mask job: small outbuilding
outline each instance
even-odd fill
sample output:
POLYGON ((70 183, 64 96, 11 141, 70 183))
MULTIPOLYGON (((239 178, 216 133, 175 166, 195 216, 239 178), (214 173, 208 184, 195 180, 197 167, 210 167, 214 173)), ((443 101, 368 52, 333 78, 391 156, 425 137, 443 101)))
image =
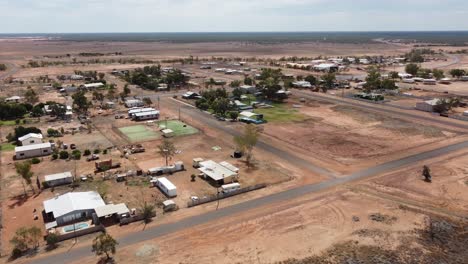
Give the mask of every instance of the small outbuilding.
POLYGON ((434 107, 438 105, 439 103, 439 99, 437 98, 434 99, 422 102, 420 102, 416 103, 416 109, 419 110, 427 112, 434 112, 434 107))
POLYGON ((38 133, 30 133, 28 134, 18 138, 18 141, 20 141, 22 146, 26 146, 30 145, 41 144, 43 139, 43 135, 38 133))
POLYGON ((207 160, 207 161, 200 162, 200 168, 198 168, 203 174, 203 175, 205 179, 209 179, 219 184, 231 183, 235 181, 238 177, 238 173, 230 170, 222 165, 211 160, 207 160))
POLYGON ((167 138, 174 137, 174 131, 170 129, 163 129, 161 132, 163 136, 167 138))
POLYGON ((60 173, 49 175, 44 176, 44 181, 47 186, 52 187, 63 185, 70 184, 73 182, 73 177, 71 172, 62 172, 64 173, 60 173))

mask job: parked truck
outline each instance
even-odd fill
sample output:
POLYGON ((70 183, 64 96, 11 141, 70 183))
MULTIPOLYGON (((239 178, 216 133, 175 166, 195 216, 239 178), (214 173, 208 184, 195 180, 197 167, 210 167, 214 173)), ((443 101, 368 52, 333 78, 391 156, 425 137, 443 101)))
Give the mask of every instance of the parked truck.
POLYGON ((176 172, 185 170, 183 163, 184 162, 178 161, 180 162, 176 162, 174 165, 159 167, 152 168, 148 170, 148 174, 157 176, 165 174, 171 174, 176 172))

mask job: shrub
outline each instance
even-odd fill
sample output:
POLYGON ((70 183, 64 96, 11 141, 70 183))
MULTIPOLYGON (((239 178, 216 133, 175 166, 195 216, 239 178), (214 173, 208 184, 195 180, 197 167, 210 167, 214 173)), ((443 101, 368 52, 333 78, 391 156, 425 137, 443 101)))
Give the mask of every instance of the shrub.
POLYGON ((99 149, 95 149, 94 152, 94 154, 98 154, 102 151, 99 149))
POLYGON ((69 153, 66 151, 64 150, 60 152, 59 155, 60 159, 68 159, 69 157, 69 153))
POLYGON ((102 151, 104 152, 103 153, 104 155, 107 154, 108 150, 106 149, 102 151))
POLYGON ((73 159, 77 160, 81 159, 81 151, 77 150, 73 150, 72 153, 72 155, 73 159))
POLYGON ((46 241, 48 246, 50 247, 48 248, 55 248, 57 247, 57 243, 60 241, 58 241, 58 237, 57 235, 53 233, 49 233, 46 237, 46 241))
POLYGON ((31 160, 32 164, 39 164, 41 162, 40 159, 36 158, 34 158, 31 160))
POLYGON ((54 160, 58 159, 58 154, 56 153, 55 152, 52 156, 52 160, 54 160))
POLYGON ((88 149, 85 150, 83 155, 86 156, 87 156, 91 155, 91 151, 88 149))

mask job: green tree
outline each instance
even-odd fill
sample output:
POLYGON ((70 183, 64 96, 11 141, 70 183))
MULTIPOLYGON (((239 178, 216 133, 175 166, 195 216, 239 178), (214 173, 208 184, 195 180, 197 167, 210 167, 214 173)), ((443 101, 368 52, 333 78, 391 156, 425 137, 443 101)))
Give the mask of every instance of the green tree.
POLYGON ((381 83, 381 88, 385 90, 394 90, 398 88, 396 85, 394 80, 390 79, 384 79, 381 83))
POLYGON ((245 154, 246 158, 246 162, 248 166, 251 166, 252 158, 253 160, 253 149, 257 143, 259 135, 260 132, 256 126, 252 124, 247 124, 244 129, 244 133, 242 135, 234 137, 234 141, 236 145, 237 150, 242 152, 245 154))
MULTIPOLYGON (((33 192, 34 194, 35 192, 35 190, 33 185, 32 184, 32 178, 34 174, 33 173, 31 170, 31 163, 28 161, 24 161, 26 162, 19 162, 15 164, 16 171, 22 178, 26 184, 30 186, 33 192)), ((27 195, 26 190, 24 187, 24 195, 27 195)))
POLYGON ((433 68, 432 73, 435 79, 436 78, 438 80, 439 80, 445 77, 444 72, 443 70, 438 69, 434 69, 433 68))
POLYGON ((230 85, 231 87, 236 88, 240 87, 241 83, 241 81, 237 80, 235 80, 231 82, 230 85))
POLYGON ((34 104, 38 102, 39 100, 39 98, 35 91, 30 87, 28 87, 27 91, 25 93, 24 98, 25 96, 25 101, 30 104, 34 104))
POLYGON ((394 71, 393 71, 389 73, 389 77, 393 79, 398 79, 399 77, 399 76, 398 72, 394 71))
POLYGON ((309 75, 305 77, 304 80, 308 82, 312 85, 316 85, 317 81, 317 78, 313 75, 309 75))
POLYGON ((214 113, 224 117, 228 111, 232 108, 230 102, 230 100, 226 98, 217 98, 213 103, 212 108, 214 113))
POLYGON ((123 89, 123 93, 126 98, 128 95, 130 95, 131 91, 129 87, 128 88, 128 84, 125 84, 124 88, 123 89))
POLYGON ((63 159, 64 160, 69 158, 69 153, 67 151, 63 150, 61 151, 60 151, 59 155, 60 159, 63 159))
POLYGON ((414 76, 416 76, 420 68, 417 64, 412 63, 405 65, 405 72, 414 76))
POLYGON ((234 98, 240 98, 243 94, 244 93, 242 89, 238 88, 234 88, 236 89, 233 89, 232 94, 234 98))
POLYGON ((57 248, 57 245, 59 241, 57 234, 53 233, 49 233, 46 237, 46 241, 49 249, 53 249, 57 248))
POLYGON ((164 138, 161 144, 161 145, 158 146, 158 152, 161 156, 165 158, 165 161, 167 167, 168 165, 168 159, 172 158, 175 155, 176 149, 175 145, 168 139, 164 138))
POLYGON ((244 80, 244 84, 247 85, 253 85, 253 83, 254 83, 252 78, 248 77, 245 77, 244 80))
POLYGON ((142 211, 143 219, 145 223, 146 224, 150 222, 155 215, 156 213, 155 208, 156 210, 156 206, 152 203, 148 203, 145 201, 142 205, 140 209, 142 211))
POLYGON ((451 69, 453 70, 449 70, 451 71, 449 72, 451 76, 455 78, 455 77, 458 78, 462 77, 462 76, 466 75, 466 71, 462 69, 451 69))
POLYGON ((321 85, 322 91, 326 93, 329 89, 333 88, 336 80, 336 75, 333 73, 329 73, 322 75, 321 78, 324 82, 322 86, 321 85))
POLYGON ((7 66, 4 64, 0 64, 0 71, 6 71, 7 70, 7 66))
POLYGON ((382 84, 381 77, 380 73, 377 68, 373 67, 370 67, 368 71, 368 74, 366 78, 366 84, 364 85, 364 89, 366 93, 370 93, 372 90, 376 90, 381 88, 382 84))
POLYGON ((85 92, 81 91, 81 92, 76 93, 72 96, 73 100, 73 104, 78 110, 78 111, 83 113, 87 112, 88 108, 89 108, 90 104, 87 99, 85 95, 85 92))
POLYGON ((112 236, 106 233, 102 233, 93 240, 92 247, 92 252, 94 252, 97 256, 106 255, 106 260, 108 260, 111 258, 111 254, 115 254, 116 252, 116 247, 118 243, 112 236))

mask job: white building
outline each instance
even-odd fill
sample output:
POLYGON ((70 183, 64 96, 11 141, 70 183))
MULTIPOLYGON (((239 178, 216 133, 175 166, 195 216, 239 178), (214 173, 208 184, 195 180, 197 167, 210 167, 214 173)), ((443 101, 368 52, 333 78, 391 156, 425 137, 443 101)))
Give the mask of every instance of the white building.
POLYGON ((197 169, 200 170, 203 174, 206 180, 208 178, 220 184, 231 183, 238 177, 238 173, 233 171, 226 167, 222 165, 211 160, 199 162, 200 168, 197 169))
POLYGON ((143 101, 139 99, 127 99, 129 100, 125 100, 125 106, 128 108, 139 107, 143 107, 144 105, 143 101))
POLYGON ((241 85, 239 88, 245 93, 249 94, 253 94, 257 92, 257 88, 255 86, 247 85, 241 85))
POLYGON ((324 64, 320 64, 313 66, 314 70, 320 71, 329 72, 337 71, 339 69, 338 65, 330 63, 322 63, 324 64))
POLYGON ((149 111, 136 113, 133 115, 133 120, 137 121, 150 120, 155 119, 159 119, 160 113, 160 112, 156 110, 151 110, 153 111, 149 111))
POLYGON ((17 160, 44 156, 51 155, 53 151, 52 152, 52 147, 51 143, 40 143, 42 144, 38 144, 23 146, 15 147, 15 156, 17 160))
POLYGON ((39 144, 43 143, 43 138, 42 134, 36 133, 30 133, 26 135, 18 138, 18 141, 20 141, 22 146, 25 146, 39 144))
POLYGON ((310 82, 306 81, 295 81, 297 82, 292 82, 293 87, 300 88, 311 88, 312 86, 310 82))
POLYGON ((91 218, 96 208, 104 206, 106 205, 100 195, 97 192, 92 191, 88 192, 70 192, 50 199, 43 202, 45 212, 48 218, 54 220, 53 222, 47 225, 48 228, 65 225, 68 223, 91 218))
POLYGON ((101 88, 105 86, 103 83, 99 82, 98 83, 94 83, 86 84, 82 85, 81 88, 84 88, 89 90, 101 88))
POLYGON ((416 103, 416 109, 419 110, 427 112, 434 112, 434 107, 438 105, 440 99, 436 98, 434 99, 422 102, 420 102, 416 103))
POLYGON ((136 108, 128 110, 128 115, 129 117, 133 117, 135 114, 145 112, 155 111, 157 109, 151 108, 136 108))
POLYGON ((44 176, 44 180, 47 185, 47 186, 52 187, 61 185, 70 184, 73 182, 73 177, 71 172, 62 172, 64 173, 60 173, 49 175, 44 176))

